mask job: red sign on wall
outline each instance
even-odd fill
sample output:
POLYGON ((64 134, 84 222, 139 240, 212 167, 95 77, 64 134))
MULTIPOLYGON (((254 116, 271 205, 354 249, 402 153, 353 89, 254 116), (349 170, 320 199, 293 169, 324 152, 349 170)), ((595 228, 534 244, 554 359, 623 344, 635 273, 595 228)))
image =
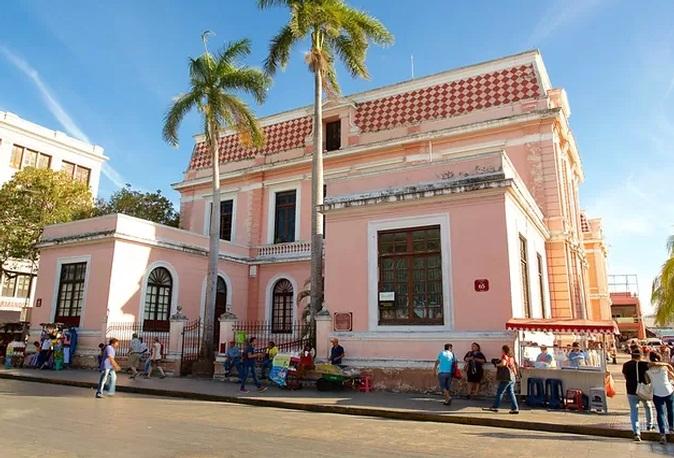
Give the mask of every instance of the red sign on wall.
POLYGON ((474 283, 474 288, 476 292, 485 292, 489 290, 489 280, 487 279, 476 279, 474 283))
POLYGON ((334 313, 334 331, 339 332, 339 331, 344 332, 348 332, 352 331, 352 312, 346 313, 334 313))

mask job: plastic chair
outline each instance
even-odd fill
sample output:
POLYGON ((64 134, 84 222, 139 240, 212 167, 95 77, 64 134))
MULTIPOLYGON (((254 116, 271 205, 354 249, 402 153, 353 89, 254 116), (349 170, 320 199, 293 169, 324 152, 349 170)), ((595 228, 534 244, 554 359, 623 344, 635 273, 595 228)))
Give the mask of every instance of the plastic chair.
POLYGON ((526 404, 532 407, 544 407, 546 403, 546 393, 544 387, 544 379, 540 378, 529 378, 527 381, 527 389, 526 404))
POLYGON ((564 406, 564 394, 562 380, 560 379, 546 379, 545 384, 545 394, 548 406, 553 409, 562 409, 564 406))
POLYGON ((589 402, 589 406, 590 410, 601 412, 607 412, 607 403, 605 391, 604 387, 597 387, 593 388, 590 388, 589 402))
POLYGON ((357 391, 369 393, 372 389, 372 383, 371 376, 369 375, 361 375, 357 380, 357 391))
POLYGON ((582 390, 576 389, 567 389, 565 396, 565 408, 568 410, 574 410, 583 411, 584 409, 583 395, 582 390))

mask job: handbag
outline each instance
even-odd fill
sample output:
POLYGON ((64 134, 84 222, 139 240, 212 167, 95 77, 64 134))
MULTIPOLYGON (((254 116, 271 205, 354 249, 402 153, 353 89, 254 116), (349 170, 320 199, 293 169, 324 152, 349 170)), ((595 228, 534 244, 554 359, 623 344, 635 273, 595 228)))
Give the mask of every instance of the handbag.
POLYGON ((636 394, 640 400, 649 401, 653 400, 653 388, 651 384, 641 383, 639 377, 639 364, 638 360, 636 366, 637 385, 636 394))
POLYGON ((505 366, 497 366, 496 371, 496 380, 500 382, 501 381, 511 381, 513 380, 512 375, 512 373, 509 367, 505 366))
POLYGON ((461 371, 457 362, 454 363, 454 364, 452 377, 456 379, 462 379, 463 376, 461 371))

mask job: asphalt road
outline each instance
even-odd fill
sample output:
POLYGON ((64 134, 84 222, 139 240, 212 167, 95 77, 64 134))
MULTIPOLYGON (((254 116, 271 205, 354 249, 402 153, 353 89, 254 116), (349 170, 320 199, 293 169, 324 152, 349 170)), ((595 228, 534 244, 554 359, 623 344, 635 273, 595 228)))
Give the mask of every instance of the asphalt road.
POLYGON ((418 457, 423 456, 492 457, 627 457, 674 456, 674 443, 667 446, 647 442, 637 443, 625 440, 473 426, 400 421, 305 412, 124 394, 119 394, 113 398, 95 399, 93 390, 27 382, 0 380, 0 457, 193 457, 241 457, 418 457))

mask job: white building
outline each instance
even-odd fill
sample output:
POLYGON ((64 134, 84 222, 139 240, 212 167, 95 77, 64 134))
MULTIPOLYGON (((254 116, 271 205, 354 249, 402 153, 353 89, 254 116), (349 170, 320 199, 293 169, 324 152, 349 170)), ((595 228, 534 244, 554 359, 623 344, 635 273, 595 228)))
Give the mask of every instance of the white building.
MULTIPOLYGON (((64 170, 76 179, 87 182, 94 197, 97 195, 102 165, 107 158, 100 146, 90 144, 67 135, 62 132, 52 130, 25 120, 12 113, 0 111, 0 185, 10 180, 16 172, 27 167, 50 168, 57 171, 64 170)), ((5 271, 0 278, 0 322, 13 321, 27 318, 28 309, 33 305, 34 280, 37 268, 28 262, 20 260, 12 260, 3 267, 5 271)))

